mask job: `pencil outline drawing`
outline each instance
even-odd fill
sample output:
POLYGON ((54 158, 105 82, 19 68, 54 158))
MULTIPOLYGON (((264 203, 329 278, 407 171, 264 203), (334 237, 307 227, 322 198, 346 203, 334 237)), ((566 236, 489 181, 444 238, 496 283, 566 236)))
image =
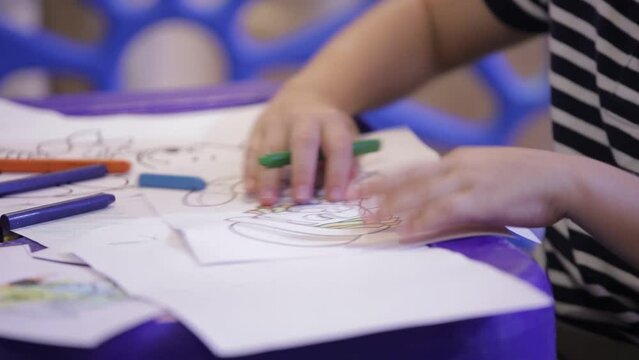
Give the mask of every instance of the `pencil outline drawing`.
POLYGON ((364 224, 360 217, 363 213, 371 211, 370 207, 365 206, 364 201, 338 202, 329 202, 325 200, 316 200, 306 204, 281 204, 274 207, 260 207, 247 211, 245 216, 238 216, 225 219, 232 224, 227 225, 231 232, 244 238, 276 245, 307 248, 330 247, 344 246, 352 244, 363 236, 382 232, 399 225, 400 221, 396 216, 376 224, 364 224))
POLYGON ((198 191, 191 191, 185 194, 182 200, 182 204, 188 207, 211 208, 225 205, 230 203, 239 197, 245 194, 242 184, 243 184, 242 180, 236 176, 226 176, 207 180, 207 185, 205 189, 198 191))
MULTIPOLYGON (((178 166, 186 170, 203 162, 213 164, 233 155, 241 154, 242 147, 212 142, 199 142, 191 144, 153 146, 136 149, 134 137, 105 137, 103 129, 91 128, 71 132, 70 134, 62 138, 39 141, 32 150, 0 147, 0 158, 13 159, 46 158, 64 157, 71 158, 111 159, 118 158, 132 159, 139 168, 160 171, 178 166)), ((86 195, 100 192, 124 190, 135 187, 135 181, 130 174, 111 174, 106 177, 89 181, 62 185, 38 191, 11 195, 10 198, 62 198, 86 195)), ((225 205, 242 194, 239 177, 232 177, 206 178, 207 188, 201 192, 191 192, 186 194, 183 200, 183 205, 193 207, 213 207, 225 205)))

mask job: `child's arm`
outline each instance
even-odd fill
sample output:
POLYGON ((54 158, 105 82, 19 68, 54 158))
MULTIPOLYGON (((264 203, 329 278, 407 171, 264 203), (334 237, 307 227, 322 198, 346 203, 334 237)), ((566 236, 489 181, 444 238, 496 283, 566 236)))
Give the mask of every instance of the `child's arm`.
POLYGON ((256 192, 262 204, 272 204, 279 196, 281 170, 269 170, 259 167, 256 159, 265 153, 290 149, 292 153, 292 187, 296 200, 303 201, 310 199, 315 179, 319 147, 326 156, 325 191, 331 200, 342 200, 354 162, 350 151, 351 143, 355 135, 355 128, 351 116, 358 112, 393 99, 405 94, 436 73, 471 60, 479 56, 527 37, 500 23, 481 0, 393 0, 383 2, 332 41, 305 69, 285 85, 259 120, 250 139, 245 162, 245 182, 248 192, 256 192))
POLYGON ((444 229, 458 225, 478 225, 538 227, 550 225, 567 216, 604 245, 629 263, 639 268, 639 177, 598 161, 580 156, 561 154, 546 151, 517 148, 485 148, 460 148, 445 156, 441 162, 427 164, 407 170, 390 178, 373 180, 353 187, 348 191, 351 198, 374 197, 381 206, 364 221, 374 222, 390 215, 399 215, 403 218, 405 232, 410 233, 444 229))
POLYGON ((639 177, 600 162, 585 158, 575 159, 574 166, 576 174, 573 195, 568 204, 567 217, 571 219, 604 245, 639 270, 639 177))

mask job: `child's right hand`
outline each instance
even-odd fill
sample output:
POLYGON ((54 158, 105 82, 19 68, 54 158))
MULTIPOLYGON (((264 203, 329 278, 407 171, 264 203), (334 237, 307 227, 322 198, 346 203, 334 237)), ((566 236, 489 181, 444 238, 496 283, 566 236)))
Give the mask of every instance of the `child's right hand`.
POLYGON ((334 201, 344 200, 346 189, 356 166, 352 152, 352 145, 357 133, 357 128, 351 116, 328 101, 316 95, 285 89, 274 98, 258 120, 251 134, 245 155, 244 180, 246 190, 251 194, 255 194, 262 205, 273 205, 279 198, 281 185, 286 169, 267 169, 258 163, 258 157, 273 152, 290 150, 292 155, 291 168, 291 193, 297 202, 306 202, 312 198, 318 170, 318 156, 320 148, 324 156, 324 189, 328 199, 334 201))

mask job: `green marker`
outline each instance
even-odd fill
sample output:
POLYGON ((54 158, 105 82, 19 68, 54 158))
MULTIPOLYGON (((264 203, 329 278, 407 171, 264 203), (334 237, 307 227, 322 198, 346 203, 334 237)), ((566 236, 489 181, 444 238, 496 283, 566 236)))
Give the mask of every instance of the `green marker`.
MULTIPOLYGON (((285 151, 281 152, 277 152, 265 155, 259 158, 259 163, 265 167, 270 168, 276 168, 285 166, 291 164, 291 155, 290 151, 285 151)), ((367 140, 361 140, 353 142, 353 154, 356 156, 378 151, 381 146, 380 141, 376 139, 369 139, 367 140)), ((321 153, 319 158, 322 158, 321 153)))

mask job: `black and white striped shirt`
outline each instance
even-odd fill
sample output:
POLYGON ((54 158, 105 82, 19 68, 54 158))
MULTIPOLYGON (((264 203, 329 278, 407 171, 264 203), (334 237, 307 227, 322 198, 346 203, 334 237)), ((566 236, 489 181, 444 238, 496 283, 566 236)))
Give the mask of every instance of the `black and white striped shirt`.
MULTIPOLYGON (((556 151, 587 156, 639 175, 639 0, 485 0, 490 9, 503 22, 520 30, 549 33, 550 65, 550 82, 552 89, 552 102, 551 113, 556 151)), ((558 318, 602 335, 639 345, 639 271, 609 251, 577 225, 566 219, 548 228, 545 244, 546 265, 556 301, 556 310, 558 318)))

